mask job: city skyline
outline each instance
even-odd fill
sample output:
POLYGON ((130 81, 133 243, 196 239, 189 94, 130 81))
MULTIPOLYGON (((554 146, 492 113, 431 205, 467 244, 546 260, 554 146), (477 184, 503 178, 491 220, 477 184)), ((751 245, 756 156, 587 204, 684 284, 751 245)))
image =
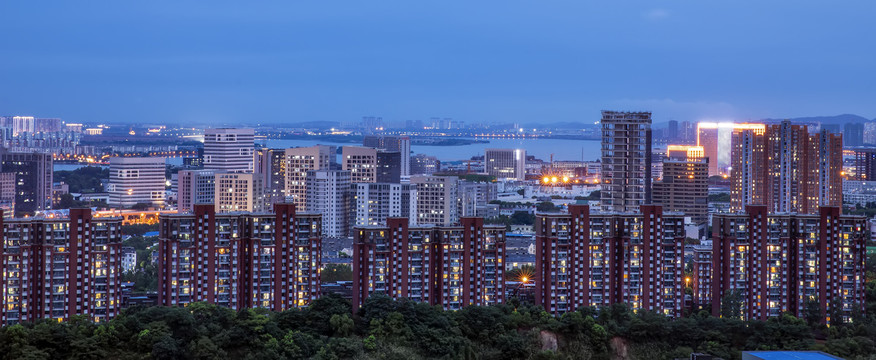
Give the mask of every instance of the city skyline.
POLYGON ((11 19, 0 26, 7 35, 0 43, 12 56, 0 59, 0 80, 13 85, 0 90, 0 109, 9 114, 39 114, 81 122, 163 122, 227 124, 354 120, 365 114, 378 114, 392 120, 422 119, 433 114, 472 122, 594 122, 598 110, 617 108, 653 111, 656 123, 672 120, 751 120, 851 113, 874 119, 876 112, 869 104, 875 73, 868 66, 873 51, 857 42, 876 31, 865 24, 875 5, 861 2, 837 5, 795 4, 791 17, 785 4, 657 4, 641 2, 597 5, 570 3, 536 6, 524 3, 481 4, 432 6, 391 3, 326 7, 315 5, 262 4, 250 6, 178 4, 170 8, 141 4, 104 6, 99 3, 37 7, 27 4, 3 4, 0 8, 11 19), (32 19, 40 19, 40 26, 31 26, 32 19))

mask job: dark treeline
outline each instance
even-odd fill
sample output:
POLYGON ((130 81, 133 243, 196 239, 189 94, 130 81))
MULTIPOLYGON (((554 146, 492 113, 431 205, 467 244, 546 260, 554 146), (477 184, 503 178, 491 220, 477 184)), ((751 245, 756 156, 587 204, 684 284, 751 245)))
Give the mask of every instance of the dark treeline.
POLYGON ((249 359, 414 359, 418 358, 461 359, 607 359, 623 353, 630 359, 670 359, 687 356, 694 351, 706 352, 729 359, 739 359, 741 350, 804 349, 821 350, 850 359, 876 359, 876 321, 862 318, 853 323, 828 328, 787 315, 763 322, 711 317, 703 313, 675 320, 648 311, 632 312, 622 303, 596 311, 586 308, 556 318, 537 307, 515 303, 486 307, 470 307, 457 311, 444 311, 437 307, 405 300, 396 301, 384 296, 372 296, 356 315, 351 315, 349 302, 336 296, 325 296, 306 308, 275 312, 260 309, 232 310, 198 302, 183 308, 161 307, 135 307, 106 323, 96 324, 81 316, 62 323, 47 321, 0 328, 0 357, 7 359, 215 359, 220 358, 249 359))

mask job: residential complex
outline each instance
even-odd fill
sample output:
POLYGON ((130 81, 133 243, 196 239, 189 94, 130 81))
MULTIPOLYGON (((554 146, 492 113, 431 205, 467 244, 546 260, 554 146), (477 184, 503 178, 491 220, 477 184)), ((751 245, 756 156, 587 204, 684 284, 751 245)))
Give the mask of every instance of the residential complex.
POLYGON ((660 206, 642 205, 639 213, 611 213, 591 212, 588 205, 570 205, 568 213, 537 214, 535 226, 536 238, 536 283, 535 302, 549 312, 558 314, 591 306, 597 308, 617 303, 626 303, 633 309, 646 309, 674 317, 681 316, 684 295, 683 270, 684 214, 664 213, 660 206))
POLYGON ((651 112, 630 112, 602 111, 602 160, 601 205, 603 210, 624 212, 631 211, 637 211, 640 205, 651 203, 651 112))
POLYGON ((321 215, 296 213, 294 204, 274 204, 273 213, 241 213, 219 214, 212 205, 195 205, 194 214, 162 214, 160 218, 158 265, 158 304, 166 306, 182 306, 194 302, 203 301, 234 309, 260 307, 278 311, 307 305, 319 296, 319 270, 321 266, 321 215))
POLYGON ((257 174, 251 173, 227 173, 221 172, 215 174, 214 204, 217 212, 254 212, 267 211, 269 204, 266 195, 262 177, 257 174))
POLYGON ((165 200, 166 176, 165 158, 161 157, 112 157, 109 161, 110 176, 107 191, 109 195, 109 206, 128 208, 141 204, 157 207, 163 207, 165 200))
POLYGON ((2 248, 0 260, 3 271, 0 276, 0 326, 46 319, 61 321, 76 315, 84 315, 96 322, 106 321, 119 314, 121 307, 121 218, 93 218, 90 209, 70 209, 68 218, 52 218, 36 217, 4 219, 0 210, 0 233, 2 248))
POLYGON ((734 129, 732 143, 733 149, 731 179, 731 210, 740 211, 748 205, 767 205, 769 212, 791 212, 815 214, 820 206, 842 206, 842 135, 829 133, 824 130, 818 133, 810 134, 806 125, 793 125, 786 120, 779 124, 768 125, 763 129, 756 128, 734 129))
POLYGON ((177 209, 181 212, 192 212, 195 204, 214 204, 216 187, 215 182, 217 173, 213 170, 182 170, 178 172, 177 180, 178 184, 177 189, 177 209))
POLYGON ((846 322, 855 311, 862 311, 864 302, 865 246, 870 236, 866 217, 842 215, 840 207, 819 207, 817 214, 769 213, 769 206, 752 206, 745 207, 745 213, 729 214, 715 214, 713 220, 711 299, 711 311, 716 316, 722 314, 722 301, 738 301, 741 305, 741 316, 746 319, 766 319, 788 312, 802 318, 808 302, 816 302, 824 322, 830 324, 836 321, 830 315, 842 316, 846 322))
POLYGON ((401 217, 416 218, 416 213, 412 212, 416 207, 416 185, 407 184, 379 183, 361 183, 353 184, 354 208, 354 226, 381 226, 386 225, 386 219, 394 217, 401 217))
POLYGON ((662 205, 665 211, 680 212, 690 217, 695 224, 705 224, 708 219, 708 185, 709 159, 701 157, 702 147, 689 147, 692 149, 677 149, 681 147, 669 146, 668 157, 663 162, 662 179, 653 183, 653 204, 662 205))
POLYGON ((354 228, 355 237, 353 247, 353 301, 354 311, 363 305, 366 299, 373 294, 382 294, 395 298, 405 298, 434 305, 439 305, 448 310, 454 310, 471 305, 490 305, 504 302, 505 286, 504 282, 505 228, 499 225, 484 225, 482 218, 462 218, 457 226, 419 226, 410 224, 408 218, 389 218, 386 226, 358 227, 354 228))
POLYGON ((351 175, 351 181, 354 183, 373 183, 377 182, 377 156, 378 150, 373 148, 345 146, 342 149, 342 169, 350 171, 351 175))

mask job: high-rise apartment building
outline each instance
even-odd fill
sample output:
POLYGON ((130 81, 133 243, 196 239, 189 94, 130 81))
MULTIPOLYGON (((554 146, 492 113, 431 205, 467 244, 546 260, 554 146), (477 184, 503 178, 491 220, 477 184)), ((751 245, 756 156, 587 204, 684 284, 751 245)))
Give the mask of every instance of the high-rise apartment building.
POLYGON ((411 170, 411 141, 409 137, 405 136, 381 136, 372 135, 363 137, 363 146, 382 149, 388 152, 396 152, 400 153, 400 161, 399 163, 401 176, 407 176, 412 175, 411 170))
POLYGON ((269 204, 262 181, 262 177, 257 174, 251 173, 238 173, 216 172, 215 179, 214 201, 216 212, 222 213, 229 212, 259 212, 268 210, 269 204))
POLYGON ((653 202, 657 205, 662 205, 666 211, 679 212, 691 217, 693 222, 697 224, 705 224, 708 219, 708 180, 709 162, 707 158, 702 158, 702 147, 677 146, 670 145, 668 149, 669 157, 663 161, 663 178, 653 184, 653 202), (684 155, 676 155, 675 151, 682 152, 685 147, 684 155), (692 152, 691 157, 687 155, 692 152))
POLYGON ((699 245, 693 245, 693 260, 692 267, 693 273, 690 282, 692 290, 692 298, 693 308, 698 308, 703 307, 711 309, 713 264, 712 261, 712 241, 704 241, 699 245))
POLYGON ((322 228, 324 236, 334 238, 347 237, 352 226, 352 212, 351 175, 349 170, 329 170, 310 170, 307 175, 307 212, 323 214, 322 228))
POLYGON ((4 269, 0 274, 0 324, 9 325, 24 322, 31 322, 41 319, 66 320, 75 315, 85 315, 97 323, 111 319, 121 311, 121 218, 93 218, 90 209, 71 209, 68 218, 48 218, 36 217, 5 219, 0 212, 0 245, 0 265, 4 269))
POLYGON ((205 129, 204 152, 204 169, 228 172, 254 172, 254 129, 228 128, 205 129))
POLYGON ((458 178, 454 176, 412 176, 410 180, 411 184, 416 186, 417 190, 416 207, 416 218, 412 219, 413 223, 419 225, 429 224, 438 225, 450 225, 455 223, 459 220, 458 207, 458 197, 457 182, 458 178))
POLYGON ((214 170, 179 170, 177 178, 177 193, 178 195, 177 208, 179 212, 192 212, 195 204, 215 204, 215 183, 216 175, 214 170))
POLYGON ((763 320, 788 312, 802 318, 809 301, 817 302, 823 319, 828 325, 838 321, 830 315, 841 316, 846 322, 854 311, 862 311, 864 302, 865 248, 869 234, 866 217, 860 216, 842 216, 840 207, 821 207, 816 214, 796 214, 792 213, 770 214, 768 205, 747 206, 745 213, 713 215, 712 280, 711 308, 714 315, 721 315, 722 301, 735 299, 741 304, 742 318, 763 320))
POLYGON ((416 185, 392 183, 361 183, 353 184, 355 211, 354 226, 385 226, 387 218, 400 217, 417 218, 416 213, 411 211, 416 209, 416 185))
POLYGON ((14 216, 15 212, 15 194, 16 196, 15 187, 15 173, 11 172, 0 172, 0 210, 3 210, 7 216, 14 216))
POLYGON ((526 166, 526 153, 524 149, 488 149, 485 149, 484 165, 485 171, 488 175, 501 179, 525 180, 526 166))
POLYGON ((498 185, 492 182, 486 182, 478 183, 466 181, 458 181, 458 190, 459 206, 458 213, 460 217, 486 217, 487 207, 490 202, 497 199, 498 185))
POLYGON ((604 211, 636 211, 640 205, 651 203, 651 112, 630 112, 602 111, 602 157, 601 206, 604 211))
POLYGON ((285 150, 286 158, 286 167, 285 172, 286 184, 285 188, 286 192, 286 197, 291 199, 298 209, 307 209, 307 189, 306 184, 307 172, 313 170, 329 169, 335 157, 335 151, 336 147, 323 145, 318 145, 310 147, 290 148, 285 150))
POLYGON ((431 175, 441 170, 441 164, 437 157, 421 154, 417 154, 410 157, 411 163, 411 175, 431 175))
POLYGON ((52 154, 36 153, 24 153, 6 152, 0 148, 0 172, 9 172, 14 174, 15 211, 20 212, 32 213, 38 210, 50 209, 52 204, 53 164, 52 154))
POLYGON ((377 157, 376 182, 381 183, 399 183, 401 180, 402 171, 401 162, 402 157, 400 152, 378 150, 377 157))
POLYGON ((788 120, 778 124, 766 126, 764 130, 754 129, 735 129, 733 133, 733 156, 731 196, 731 209, 741 211, 747 205, 769 205, 769 212, 783 212, 816 213, 819 206, 840 206, 842 201, 842 136, 824 131, 810 135, 806 125, 792 125, 788 120))
POLYGON ((641 205, 638 213, 591 213, 587 205, 569 205, 569 213, 538 214, 536 220, 536 283, 535 302, 550 313, 559 314, 583 307, 602 307, 617 303, 627 303, 634 309, 646 309, 674 317, 681 316, 684 295, 683 270, 684 219, 682 214, 664 213, 660 206, 641 205))
POLYGON ((876 181, 876 148, 869 148, 858 148, 854 149, 854 164, 855 180, 864 181, 876 181))
POLYGON ((269 198, 271 203, 281 202, 285 201, 285 195, 286 177, 285 173, 286 165, 286 160, 285 149, 260 149, 256 151, 257 159, 256 173, 261 175, 266 190, 266 194, 269 198))
POLYGON ((321 215, 296 213, 293 204, 274 204, 274 213, 240 213, 218 214, 211 205, 196 205, 194 214, 161 214, 159 223, 158 304, 165 306, 182 306, 194 302, 203 301, 234 309, 260 307, 278 311, 308 305, 319 296, 321 257, 321 215))
POLYGON ((150 206, 161 207, 165 203, 166 173, 165 157, 112 157, 109 161, 110 176, 107 191, 109 195, 108 205, 116 207, 131 207, 138 204, 146 204, 150 206))
POLYGON ((350 171, 351 177, 353 183, 373 183, 377 182, 377 149, 372 148, 348 146, 342 147, 342 169, 350 171))
POLYGON ((353 309, 360 308, 371 294, 382 294, 395 298, 405 298, 434 305, 439 305, 448 310, 456 310, 469 305, 492 305, 504 302, 505 227, 498 225, 484 225, 482 218, 462 218, 458 226, 418 226, 410 224, 408 218, 389 218, 386 226, 354 228, 353 261, 354 284, 353 289, 353 309))
POLYGON ((845 123, 843 126, 843 137, 844 147, 849 147, 864 146, 864 123, 845 123))

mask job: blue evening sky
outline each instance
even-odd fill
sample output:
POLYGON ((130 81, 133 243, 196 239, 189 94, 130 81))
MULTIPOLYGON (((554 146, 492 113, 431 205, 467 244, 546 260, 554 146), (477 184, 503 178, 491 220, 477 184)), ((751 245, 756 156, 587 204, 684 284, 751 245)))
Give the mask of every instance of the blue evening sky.
POLYGON ((312 121, 355 121, 365 114, 395 121, 448 117, 469 122, 595 122, 601 109, 654 111, 655 121, 813 116, 849 113, 876 118, 876 1, 413 1, 64 1, 2 1, 0 8, 0 113, 62 118, 70 122, 190 123, 195 124, 273 123, 312 121))

